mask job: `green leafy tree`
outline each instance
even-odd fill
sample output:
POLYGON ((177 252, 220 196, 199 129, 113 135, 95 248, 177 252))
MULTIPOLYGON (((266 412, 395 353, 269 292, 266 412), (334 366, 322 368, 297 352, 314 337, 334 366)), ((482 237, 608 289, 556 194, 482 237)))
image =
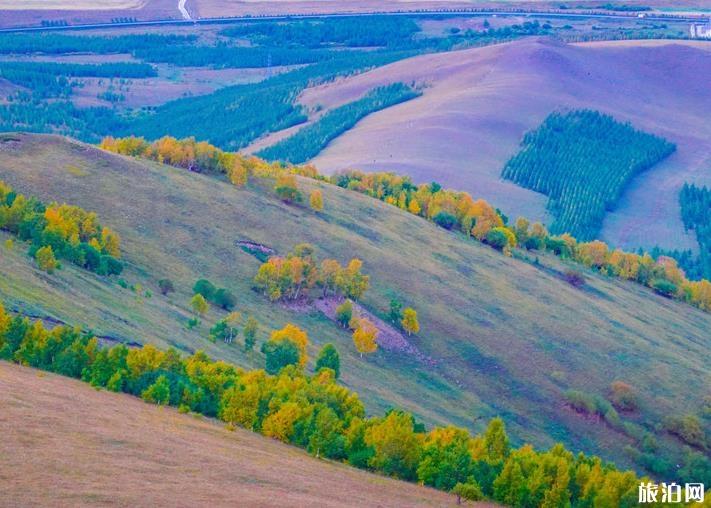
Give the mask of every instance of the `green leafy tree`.
POLYGON ((340 377, 340 357, 338 352, 334 345, 329 343, 323 346, 323 347, 320 351, 316 361, 315 370, 317 372, 324 368, 328 368, 334 371, 336 379, 340 377))
POLYGON ((42 270, 50 274, 52 274, 58 266, 58 263, 53 251, 52 247, 48 245, 40 248, 36 251, 35 256, 38 266, 42 270))
POLYGON ((399 324, 403 318, 402 309, 403 309, 402 304, 399 300, 395 299, 391 299, 389 307, 389 312, 388 317, 392 323, 399 324))
POLYGON ((203 295, 198 293, 194 295, 190 302, 192 310, 199 316, 203 316, 207 313, 209 309, 209 305, 203 295))
POLYGON ((205 279, 200 279, 194 284, 193 289, 193 293, 202 295, 206 300, 211 300, 214 298, 217 288, 209 281, 205 279))
POLYGON ((336 319, 342 327, 347 328, 353 316, 353 306, 350 300, 346 299, 344 302, 337 307, 335 313, 336 319))
POLYGON ((252 351, 256 343, 256 336, 258 329, 258 324, 257 320, 253 316, 249 316, 246 321, 243 331, 244 339, 244 347, 245 351, 252 351))
POLYGON ((300 353, 298 347, 293 342, 286 340, 276 342, 268 341, 263 344, 261 350, 265 357, 265 370, 270 374, 277 374, 285 367, 289 365, 299 365, 300 353))
POLYGON ((160 405, 167 405, 170 400, 170 385, 166 376, 162 375, 157 378, 155 382, 143 391, 141 394, 142 399, 148 402, 160 405))

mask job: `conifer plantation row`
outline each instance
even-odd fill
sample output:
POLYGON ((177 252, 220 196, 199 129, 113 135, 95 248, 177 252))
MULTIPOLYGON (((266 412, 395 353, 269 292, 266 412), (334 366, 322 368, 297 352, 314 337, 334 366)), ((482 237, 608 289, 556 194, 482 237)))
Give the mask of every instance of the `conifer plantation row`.
POLYGON ((7 314, 0 303, 0 358, 82 380, 95 387, 139 396, 148 403, 178 407, 181 412, 193 412, 227 422, 228 429, 239 426, 305 449, 312 454, 408 481, 414 481, 473 500, 489 498, 509 506, 523 507, 634 506, 641 479, 632 471, 623 472, 593 456, 575 455, 559 444, 546 451, 536 451, 529 444, 515 450, 511 447, 502 420, 493 418, 484 434, 472 436, 464 429, 452 426, 427 429, 409 413, 395 409, 382 416, 368 416, 357 394, 338 384, 335 370, 322 365, 313 376, 306 372, 306 333, 291 325, 272 333, 271 344, 288 343, 299 352, 299 361, 271 375, 262 370, 245 371, 223 361, 214 361, 201 351, 184 358, 174 349, 161 351, 150 345, 132 349, 120 344, 110 348, 100 347, 95 337, 69 326, 58 326, 48 331, 41 322, 7 314))
POLYGON ((711 279, 711 190, 705 186, 699 187, 693 185, 685 184, 680 194, 680 200, 682 219, 685 229, 693 231, 696 235, 700 250, 698 257, 694 264, 701 278, 711 279))
POLYGON ((373 89, 360 99, 331 110, 314 123, 303 128, 293 135, 267 148, 260 151, 257 155, 267 160, 278 160, 298 164, 306 162, 316 156, 327 146, 329 142, 353 127, 356 123, 369 114, 417 97, 421 93, 402 83, 395 83, 386 86, 373 89))
POLYGON ((592 110, 578 110, 566 113, 552 113, 540 127, 524 136, 520 152, 506 163, 502 176, 521 186, 550 196, 549 207, 556 220, 551 227, 553 233, 567 232, 582 240, 590 240, 595 238, 601 226, 606 211, 613 209, 626 185, 636 175, 647 170, 673 152, 675 145, 659 137, 634 129, 631 125, 618 122, 611 117, 592 110))

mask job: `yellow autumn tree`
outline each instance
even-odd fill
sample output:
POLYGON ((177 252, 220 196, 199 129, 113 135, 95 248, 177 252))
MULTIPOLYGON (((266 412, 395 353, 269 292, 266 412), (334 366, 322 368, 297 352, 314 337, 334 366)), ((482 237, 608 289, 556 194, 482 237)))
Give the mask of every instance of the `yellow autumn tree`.
POLYGON ((57 267, 58 267, 58 263, 54 255, 52 247, 48 245, 37 250, 35 254, 35 258, 39 268, 47 273, 52 274, 57 267))
POLYGON ((301 414, 301 408, 296 402, 287 402, 281 406, 278 410, 267 417, 262 424, 262 433, 266 436, 274 438, 284 442, 288 442, 294 431, 294 425, 301 414))
POLYGON ((413 308, 408 307, 403 310, 403 317, 401 323, 404 330, 410 335, 413 333, 417 334, 420 329, 417 313, 413 308))
POLYGON ((307 352, 307 348, 309 341, 307 333, 289 322, 283 329, 272 332, 270 338, 270 342, 277 343, 283 341, 290 341, 296 346, 300 354, 299 363, 302 368, 305 366, 308 360, 307 352))
POLYGON ((316 189, 311 192, 309 200, 310 207, 315 211, 319 212, 323 210, 323 199, 321 191, 316 189))
POLYGON ((365 318, 359 318, 355 323, 356 327, 352 337, 355 345, 362 358, 364 353, 374 353, 377 349, 377 338, 379 334, 379 330, 377 328, 372 322, 365 318))
POLYGON ((233 164, 227 168, 227 176, 231 183, 237 187, 242 187, 247 184, 248 178, 248 172, 247 168, 243 165, 241 161, 235 160, 233 164))
POLYGON ((209 305, 203 295, 198 293, 193 296, 190 303, 192 309, 197 315, 203 316, 207 313, 209 309, 209 305))
POLYGON ((421 208, 417 200, 413 198, 408 205, 408 208, 407 208, 410 213, 415 215, 419 215, 421 211, 421 208))

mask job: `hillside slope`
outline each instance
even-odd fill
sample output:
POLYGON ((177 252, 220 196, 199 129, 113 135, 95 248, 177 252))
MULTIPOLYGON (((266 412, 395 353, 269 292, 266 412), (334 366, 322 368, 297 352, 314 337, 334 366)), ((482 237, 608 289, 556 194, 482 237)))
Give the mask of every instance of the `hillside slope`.
POLYGON ((554 110, 584 108, 599 110, 676 143, 679 150, 672 157, 635 179, 616 211, 608 216, 601 236, 610 243, 629 248, 664 246, 671 248, 696 248, 694 237, 685 233, 681 222, 677 194, 685 180, 711 184, 711 176, 705 171, 711 161, 711 148, 707 142, 711 129, 706 114, 711 108, 711 95, 700 76, 711 74, 711 44, 698 41, 632 42, 568 45, 546 40, 526 40, 482 48, 421 56, 399 62, 356 76, 307 90, 300 99, 306 106, 322 105, 329 108, 358 97, 368 89, 392 82, 427 84, 421 97, 368 116, 351 130, 335 140, 313 161, 323 172, 334 172, 341 169, 390 170, 410 174, 418 182, 436 181, 482 196, 512 216, 523 215, 533 219, 547 219, 545 197, 499 179, 505 162, 518 151, 518 143, 525 132, 535 128, 554 110))
MULTIPOLYGON (((513 259, 376 200, 336 187, 300 179, 304 191, 321 185, 326 209, 321 214, 277 201, 268 182, 253 179, 245 189, 185 170, 108 154, 91 147, 52 136, 12 135, 0 142, 0 176, 22 193, 72 203, 97 212, 102 222, 120 233, 128 267, 122 278, 152 291, 153 297, 139 296, 115 282, 69 266, 51 276, 38 271, 22 246, 0 250, 0 295, 8 308, 84 326, 115 340, 173 345, 185 351, 201 350, 244 366, 264 366, 259 353, 243 353, 239 346, 208 342, 208 327, 225 314, 213 309, 198 330, 186 330, 192 284, 202 277, 237 294, 237 310, 254 316, 263 324, 257 340, 265 341, 268 331, 292 322, 308 331, 313 344, 309 354, 328 341, 341 351, 343 382, 360 394, 370 412, 379 412, 391 406, 403 407, 427 423, 453 423, 478 430, 493 416, 504 416, 514 439, 545 447, 560 439, 570 448, 599 454, 629 465, 622 449, 630 437, 603 424, 580 416, 565 406, 564 392, 571 388, 604 397, 612 380, 628 382, 639 390, 642 411, 625 417, 651 428, 670 414, 695 413, 711 381, 705 358, 710 342, 711 314, 662 298, 646 288, 587 272, 587 285, 579 290, 564 281, 565 263, 542 255, 538 264, 513 259), (318 257, 334 257, 343 263, 355 255, 364 260, 364 271, 371 275, 371 288, 362 302, 370 311, 384 317, 391 297, 417 308, 423 330, 409 341, 425 357, 383 350, 362 360, 354 349, 350 334, 339 328, 315 307, 273 305, 250 288, 260 262, 234 244, 240 239, 264 244, 284 255, 298 242, 314 243, 318 257), (157 280, 170 277, 178 290, 168 298, 158 295, 157 280)), ((669 436, 660 433, 660 441, 678 449, 669 436)))
POLYGON ((231 433, 215 422, 204 418, 180 414, 172 408, 161 408, 124 394, 100 392, 81 382, 0 361, 0 430, 3 436, 0 447, 4 467, 0 475, 0 494, 3 506, 233 506, 237 504, 255 506, 403 506, 448 506, 456 504, 453 497, 438 491, 377 476, 335 463, 316 459, 295 448, 240 428, 231 433))

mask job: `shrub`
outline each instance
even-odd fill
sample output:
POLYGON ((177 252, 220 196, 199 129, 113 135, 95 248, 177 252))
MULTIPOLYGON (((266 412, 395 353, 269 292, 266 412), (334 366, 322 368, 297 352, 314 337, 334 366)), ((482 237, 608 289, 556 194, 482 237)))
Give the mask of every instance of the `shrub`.
MULTIPOLYGON (((485 242, 494 248, 498 250, 503 250, 510 245, 510 238, 508 233, 511 233, 505 228, 501 227, 497 227, 492 229, 487 233, 485 238, 485 242)), ((512 232, 510 236, 513 236, 512 232)))
POLYGON ((236 299, 234 295, 228 290, 224 288, 221 288, 216 290, 212 299, 213 303, 214 303, 225 310, 229 310, 233 309, 236 303, 236 299))
POLYGON ((690 414, 683 416, 673 416, 668 418, 665 423, 665 428, 669 433, 677 436, 689 445, 703 449, 707 446, 705 432, 700 421, 696 416, 690 414))
POLYGON ((610 387, 610 400, 615 407, 623 411, 635 411, 638 407, 638 400, 637 395, 633 387, 628 384, 621 381, 614 381, 610 387))
POLYGON ((565 272, 564 277, 565 281, 574 287, 578 288, 584 286, 586 281, 585 277, 581 271, 570 269, 565 272))
POLYGON ((457 504, 461 504, 461 498, 470 501, 479 501, 483 499, 483 494, 481 489, 477 483, 472 480, 471 482, 463 483, 457 483, 453 489, 452 488, 452 493, 457 496, 457 504))
POLYGON ((450 230, 458 224, 458 220, 456 216, 446 211, 440 211, 433 217, 433 221, 438 225, 446 229, 450 230))
POLYGON ((209 281, 205 279, 199 279, 193 287, 193 293, 202 295, 206 300, 212 300, 217 290, 217 288, 209 281))
POLYGON ((336 308, 335 315, 337 321, 342 327, 347 328, 353 316, 353 308, 351 300, 346 300, 336 308))
POLYGON ((174 292, 175 290, 173 282, 169 279, 160 279, 158 282, 159 289, 162 295, 167 296, 170 292, 174 292))
POLYGON ((651 287, 659 294, 666 297, 673 297, 678 291, 677 285, 672 282, 665 279, 654 279, 651 283, 651 287))

